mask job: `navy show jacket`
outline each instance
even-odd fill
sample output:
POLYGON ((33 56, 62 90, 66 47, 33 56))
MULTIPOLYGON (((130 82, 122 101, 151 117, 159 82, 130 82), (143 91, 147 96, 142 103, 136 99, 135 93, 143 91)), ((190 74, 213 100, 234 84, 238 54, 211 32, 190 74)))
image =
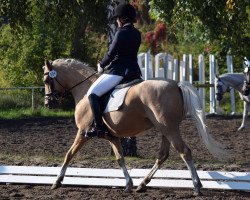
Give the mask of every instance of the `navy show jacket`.
POLYGON ((106 69, 105 73, 122 76, 124 77, 124 79, 131 77, 141 77, 141 71, 138 64, 137 60, 137 56, 140 44, 141 44, 141 35, 139 31, 132 25, 134 24, 128 24, 118 29, 111 44, 107 53, 104 57, 100 62, 101 67, 106 69))

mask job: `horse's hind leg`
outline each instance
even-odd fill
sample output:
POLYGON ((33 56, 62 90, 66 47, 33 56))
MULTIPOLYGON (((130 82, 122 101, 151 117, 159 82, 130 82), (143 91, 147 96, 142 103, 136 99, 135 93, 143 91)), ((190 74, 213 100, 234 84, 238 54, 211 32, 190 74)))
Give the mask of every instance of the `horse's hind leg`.
POLYGON ((199 178, 195 167, 193 161, 191 153, 191 151, 183 141, 180 135, 178 130, 177 134, 168 135, 168 138, 171 143, 171 144, 177 151, 186 164, 191 174, 192 179, 194 186, 194 195, 197 196, 197 195, 201 195, 200 188, 201 190, 202 185, 199 178))
POLYGON ((125 162, 124 157, 122 152, 122 148, 120 140, 121 139, 113 136, 111 136, 106 135, 103 137, 109 141, 114 152, 118 163, 122 170, 126 180, 126 187, 124 191, 127 192, 132 192, 133 184, 133 182, 129 174, 125 165, 125 162))
POLYGON ((169 154, 169 150, 170 144, 169 142, 163 134, 162 136, 161 145, 159 153, 158 158, 155 163, 149 174, 145 177, 141 183, 137 188, 136 191, 138 192, 142 192, 146 191, 146 186, 151 180, 156 171, 158 170, 164 161, 168 158, 169 154))
POLYGON ((250 104, 244 101, 243 106, 244 104, 243 116, 241 125, 238 129, 238 131, 240 131, 244 129, 245 127, 248 115, 248 111, 249 111, 250 104))
POLYGON ((61 187, 61 182, 63 181, 68 165, 70 161, 74 156, 81 148, 83 145, 88 139, 82 136, 80 131, 78 131, 77 135, 74 141, 74 142, 68 151, 65 157, 63 164, 55 182, 52 186, 51 189, 55 189, 59 187, 61 187))

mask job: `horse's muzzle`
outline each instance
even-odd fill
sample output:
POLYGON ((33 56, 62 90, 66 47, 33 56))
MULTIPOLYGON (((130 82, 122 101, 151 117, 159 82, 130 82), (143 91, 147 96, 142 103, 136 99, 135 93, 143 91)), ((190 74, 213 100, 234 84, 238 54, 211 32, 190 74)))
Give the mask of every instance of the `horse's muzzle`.
POLYGON ((58 108, 59 104, 59 103, 58 99, 57 99, 50 95, 46 95, 45 98, 45 104, 44 102, 45 107, 49 109, 53 109, 58 108))
POLYGON ((223 97, 222 96, 220 93, 216 93, 216 99, 217 101, 221 101, 223 97))
POLYGON ((250 92, 250 86, 245 80, 244 82, 241 93, 246 96, 248 96, 250 92))

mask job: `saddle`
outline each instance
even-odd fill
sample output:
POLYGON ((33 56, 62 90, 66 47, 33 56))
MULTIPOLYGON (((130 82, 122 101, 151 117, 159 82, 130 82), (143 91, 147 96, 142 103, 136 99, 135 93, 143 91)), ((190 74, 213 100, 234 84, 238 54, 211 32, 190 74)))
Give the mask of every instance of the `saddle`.
POLYGON ((101 110, 103 113, 107 113, 112 111, 116 111, 119 110, 122 105, 124 101, 128 90, 133 86, 143 81, 143 79, 136 79, 132 81, 127 83, 120 84, 118 85, 109 92, 102 96, 101 99, 101 110))

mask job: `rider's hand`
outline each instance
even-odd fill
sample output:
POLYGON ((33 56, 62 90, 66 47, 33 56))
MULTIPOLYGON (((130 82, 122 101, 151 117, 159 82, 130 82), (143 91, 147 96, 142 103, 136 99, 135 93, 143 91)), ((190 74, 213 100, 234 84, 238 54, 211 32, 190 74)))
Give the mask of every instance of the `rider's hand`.
POLYGON ((105 71, 104 70, 100 65, 100 63, 97 63, 97 70, 99 74, 101 74, 105 71))

